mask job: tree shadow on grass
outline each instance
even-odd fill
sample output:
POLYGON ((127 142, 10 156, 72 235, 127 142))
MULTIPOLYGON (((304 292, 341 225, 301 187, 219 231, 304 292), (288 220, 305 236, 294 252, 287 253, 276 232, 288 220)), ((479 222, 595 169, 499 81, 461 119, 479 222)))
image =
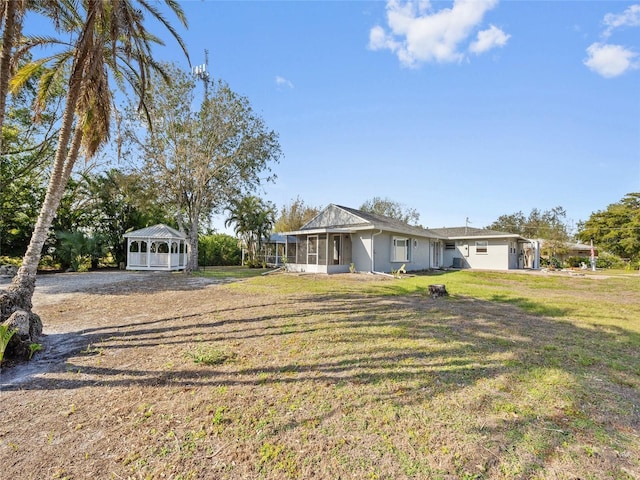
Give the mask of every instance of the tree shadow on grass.
MULTIPOLYGON (((490 417, 486 424, 472 420, 457 433, 489 438, 473 459, 490 473, 513 465, 515 475, 533 475, 568 442, 580 448, 595 431, 609 442, 632 450, 639 445, 617 426, 624 425, 636 439, 640 428, 639 395, 640 360, 637 356, 640 335, 617 327, 582 327, 567 320, 568 311, 540 305, 525 299, 496 297, 494 302, 465 298, 435 299, 415 294, 392 297, 344 293, 328 296, 301 295, 274 305, 257 299, 243 307, 225 306, 215 310, 82 330, 67 337, 73 347, 59 356, 62 366, 49 378, 38 378, 7 385, 6 390, 52 390, 56 389, 162 387, 172 388, 227 387, 243 392, 303 385, 325 394, 333 408, 281 419, 273 431, 294 430, 311 421, 319 425, 333 420, 347 408, 351 411, 390 408, 416 413, 428 406, 435 407, 437 399, 468 402, 461 408, 477 408, 482 416, 490 417), (185 350, 222 344, 238 351, 238 357, 221 365, 201 366, 180 356, 185 350), (561 389, 563 402, 556 410, 543 408, 545 387, 554 396, 553 388, 561 389), (108 351, 123 358, 95 364, 87 359, 108 351), (158 348, 173 350, 174 365, 166 367, 158 348), (350 402, 347 406, 334 399, 339 390, 350 402), (131 350, 141 350, 134 363, 125 357, 131 350), (554 375, 571 383, 547 384, 554 375), (306 349, 304 355, 288 354, 292 347, 306 349), (614 402, 606 408, 599 402, 614 402), (539 401, 526 397, 541 395, 539 401)), ((613 462, 612 451, 600 451, 600 461, 613 462)), ((636 468, 631 460, 624 460, 625 469, 636 468)))

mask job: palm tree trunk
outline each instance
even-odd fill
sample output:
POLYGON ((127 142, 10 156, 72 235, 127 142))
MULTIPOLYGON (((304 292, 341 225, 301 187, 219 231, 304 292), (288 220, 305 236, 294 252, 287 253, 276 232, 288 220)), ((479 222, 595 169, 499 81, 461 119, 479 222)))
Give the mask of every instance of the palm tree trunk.
MULTIPOLYGON (((10 0, 2 0, 4 4, 2 9, 4 12, 4 17, 2 21, 4 29, 2 37, 2 48, 0 58, 0 133, 2 130, 5 116, 6 100, 8 93, 9 80, 11 76, 11 68, 10 68, 12 52, 17 32, 18 20, 18 2, 10 0)), ((2 151, 2 137, 0 134, 0 154, 2 151)))
POLYGON ((17 275, 13 279, 11 287, 13 291, 19 292, 19 307, 24 310, 31 311, 32 305, 32 298, 35 287, 35 279, 44 244, 47 238, 50 227, 54 218, 79 151, 83 135, 82 127, 79 122, 76 127, 71 146, 67 148, 72 131, 75 115, 75 108, 81 93, 80 85, 82 74, 81 69, 74 68, 69 83, 69 90, 67 94, 65 110, 59 135, 54 167, 49 182, 46 195, 28 247, 17 275))
POLYGON ((60 165, 56 162, 42 207, 21 266, 13 280, 11 288, 15 290, 20 290, 23 304, 19 306, 25 310, 31 310, 32 304, 31 300, 34 291, 37 269, 42 253, 42 249, 48 237, 49 230, 56 213, 79 152, 83 134, 81 125, 77 125, 73 136, 73 140, 64 162, 60 165))

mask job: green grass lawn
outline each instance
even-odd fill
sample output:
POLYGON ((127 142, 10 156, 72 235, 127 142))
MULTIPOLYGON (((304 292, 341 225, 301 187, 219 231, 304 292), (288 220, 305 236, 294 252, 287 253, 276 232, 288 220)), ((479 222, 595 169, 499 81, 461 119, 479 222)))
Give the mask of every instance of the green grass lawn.
MULTIPOLYGON (((461 271, 384 281, 349 281, 349 277, 278 276, 230 286, 235 290, 255 294, 276 292, 287 304, 294 295, 301 304, 321 302, 325 307, 308 311, 286 308, 270 322, 272 352, 238 369, 243 374, 255 375, 277 400, 255 413, 266 428, 261 432, 260 469, 266 477, 308 478, 311 470, 323 478, 599 478, 631 479, 640 476, 640 279, 636 276, 612 277, 517 274, 461 271), (451 296, 434 300, 425 293, 430 283, 444 283, 451 296), (321 444, 322 455, 299 455, 308 442, 321 444)), ((242 415, 230 419, 231 435, 237 434, 242 415)))

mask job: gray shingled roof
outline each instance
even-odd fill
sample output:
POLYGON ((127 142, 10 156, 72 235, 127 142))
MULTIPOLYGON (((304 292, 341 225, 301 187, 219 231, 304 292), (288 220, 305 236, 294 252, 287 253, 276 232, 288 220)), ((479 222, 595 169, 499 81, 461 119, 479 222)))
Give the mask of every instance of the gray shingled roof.
POLYGON ((520 237, 520 235, 512 233, 493 230, 470 227, 466 227, 437 228, 431 229, 433 231, 442 236, 449 238, 462 238, 485 237, 520 237))
POLYGON ((364 220, 363 225, 369 224, 378 229, 395 232, 419 235, 422 236, 430 236, 436 238, 441 237, 438 233, 431 229, 427 229, 417 226, 413 226, 401 221, 392 218, 338 205, 334 205, 334 206, 343 210, 364 220))
POLYGON ((162 224, 152 226, 130 232, 123 235, 126 238, 132 237, 151 238, 179 238, 186 239, 186 235, 183 233, 166 225, 162 224))

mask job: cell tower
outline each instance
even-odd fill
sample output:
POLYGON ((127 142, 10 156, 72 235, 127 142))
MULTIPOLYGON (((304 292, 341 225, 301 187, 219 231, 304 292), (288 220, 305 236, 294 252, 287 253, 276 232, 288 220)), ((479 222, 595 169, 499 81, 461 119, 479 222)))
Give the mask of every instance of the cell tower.
POLYGON ((208 96, 209 72, 207 71, 208 65, 208 50, 205 49, 205 63, 200 65, 195 66, 191 69, 196 78, 202 81, 204 86, 204 95, 207 100, 208 96))

